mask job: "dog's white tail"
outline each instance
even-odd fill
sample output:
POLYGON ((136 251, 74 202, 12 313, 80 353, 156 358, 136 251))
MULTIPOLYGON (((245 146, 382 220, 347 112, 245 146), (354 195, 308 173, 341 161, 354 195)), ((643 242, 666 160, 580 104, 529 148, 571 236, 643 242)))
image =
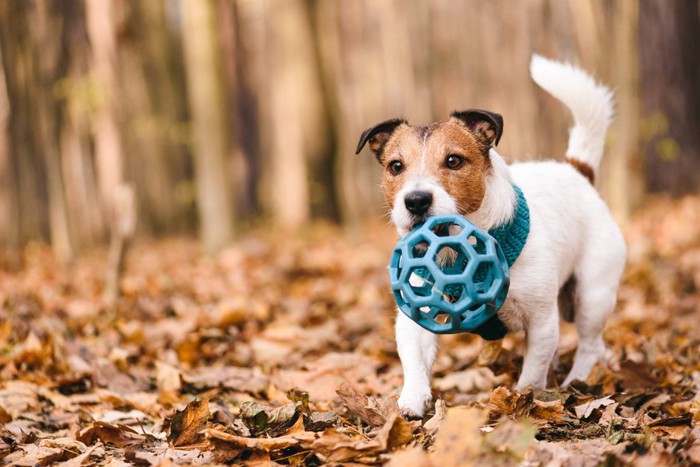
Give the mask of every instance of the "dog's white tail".
POLYGON ((613 94, 610 89, 595 82, 591 76, 575 66, 554 61, 535 54, 532 58, 530 66, 531 76, 537 84, 568 107, 574 118, 574 126, 570 129, 569 142, 566 154, 567 160, 592 181, 598 169, 603 153, 606 132, 613 116, 613 94))

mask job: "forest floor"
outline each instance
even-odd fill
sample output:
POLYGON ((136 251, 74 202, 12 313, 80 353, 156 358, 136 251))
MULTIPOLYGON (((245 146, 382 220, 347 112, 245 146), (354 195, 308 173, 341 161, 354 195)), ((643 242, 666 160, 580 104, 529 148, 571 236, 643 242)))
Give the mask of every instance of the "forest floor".
POLYGON ((22 271, 0 270, 0 465, 149 465, 239 463, 246 465, 388 464, 397 466, 510 465, 649 465, 700 464, 700 198, 687 198, 681 201, 655 200, 625 230, 630 256, 616 311, 605 330, 611 361, 595 368, 589 379, 563 391, 556 388, 570 365, 577 338, 571 325, 563 325, 559 370, 551 374, 552 389, 518 394, 511 390, 522 360, 522 335, 507 336, 500 354, 482 350, 483 341, 471 335, 444 336, 434 372, 433 387, 437 402, 422 421, 406 421, 397 414, 396 401, 402 380, 393 334, 394 303, 388 287, 386 266, 395 238, 389 227, 374 227, 352 241, 333 227, 317 226, 304 233, 281 239, 268 232, 251 232, 215 258, 203 257, 193 241, 171 240, 136 244, 129 255, 119 300, 112 308, 102 304, 105 255, 99 251, 65 267, 57 264, 45 247, 33 245, 24 250, 22 271), (479 366, 479 358, 490 357, 488 366, 479 366))

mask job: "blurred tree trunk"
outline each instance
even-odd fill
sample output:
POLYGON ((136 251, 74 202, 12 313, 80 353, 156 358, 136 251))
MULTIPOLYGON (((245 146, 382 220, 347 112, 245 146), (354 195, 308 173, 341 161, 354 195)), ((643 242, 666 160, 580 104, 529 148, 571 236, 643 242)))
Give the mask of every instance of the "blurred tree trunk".
POLYGON ((326 70, 322 45, 325 39, 321 26, 322 22, 326 20, 320 7, 319 0, 305 0, 304 7, 309 33, 311 46, 309 67, 313 70, 313 81, 318 84, 317 89, 318 99, 317 108, 317 117, 309 126, 307 133, 307 139, 312 139, 315 143, 311 148, 311 177, 314 183, 311 190, 311 203, 312 215, 334 221, 340 221, 337 184, 335 176, 338 156, 338 105, 333 92, 332 74, 326 70))
POLYGON ((9 118, 10 114, 9 101, 2 57, 2 49, 0 46, 0 245, 5 245, 15 251, 19 244, 18 234, 16 226, 17 213, 16 209, 18 204, 16 198, 17 187, 15 177, 11 175, 12 163, 10 149, 10 137, 9 118))
POLYGON ((113 0, 90 0, 85 3, 86 9, 87 29, 91 46, 92 72, 98 86, 99 99, 93 120, 95 153, 98 183, 104 212, 111 218, 113 204, 113 198, 123 180, 123 150, 117 115, 117 73, 116 69, 117 41, 116 29, 119 21, 118 12, 119 4, 113 0))
POLYGON ((61 2, 63 14, 62 48, 66 51, 65 66, 60 80, 53 84, 52 96, 61 106, 60 139, 61 170, 63 177, 66 200, 67 214, 70 224, 72 237, 76 248, 91 246, 105 237, 105 219, 96 171, 92 142, 93 138, 91 123, 95 102, 93 94, 96 85, 95 78, 90 74, 91 66, 90 44, 88 37, 84 2, 61 2))
POLYGON ((9 122, 9 149, 12 161, 6 167, 14 172, 14 182, 8 186, 16 188, 14 217, 11 221, 19 227, 11 234, 13 242, 23 243, 26 239, 39 237, 47 233, 57 257, 63 261, 71 260, 73 252, 64 185, 60 150, 61 104, 54 98, 55 86, 64 75, 67 61, 66 50, 62 43, 64 37, 66 17, 71 10, 69 6, 47 1, 31 2, 3 2, 0 14, 0 44, 5 71, 5 82, 10 111, 9 122))
POLYGON ((210 254, 222 249, 233 237, 233 202, 229 185, 229 170, 226 129, 225 98, 223 87, 221 63, 219 61, 217 10, 213 0, 182 0, 183 33, 187 84, 187 96, 190 107, 197 194, 197 204, 199 211, 201 235, 204 248, 210 254))
POLYGON ((181 52, 178 42, 168 27, 165 2, 132 0, 122 3, 125 10, 124 26, 119 34, 118 53, 119 94, 123 97, 119 111, 119 122, 122 129, 125 154, 125 178, 134 183, 139 201, 139 229, 152 234, 160 234, 168 232, 183 232, 189 225, 187 217, 193 209, 194 199, 186 196, 187 180, 191 172, 190 159, 179 135, 180 121, 185 118, 186 102, 181 98, 185 93, 181 52))
POLYGON ((60 39, 64 22, 60 11, 54 11, 62 6, 49 0, 41 0, 35 3, 36 11, 29 16, 33 20, 29 24, 35 46, 34 65, 37 76, 36 98, 37 122, 45 165, 47 182, 51 244, 58 259, 62 261, 69 261, 74 254, 68 225, 69 221, 62 175, 59 135, 59 127, 61 120, 57 100, 53 97, 55 83, 63 76, 61 67, 65 65, 66 60, 60 39))
POLYGON ((254 33, 251 29, 251 25, 242 16, 243 9, 240 2, 219 0, 217 2, 223 64, 226 86, 225 86, 227 106, 230 111, 228 122, 228 133, 233 136, 234 144, 230 145, 230 158, 233 162, 231 179, 234 187, 233 198, 237 200, 236 212, 240 219, 253 216, 260 208, 257 192, 260 170, 259 114, 256 90, 258 83, 253 77, 256 57, 250 50, 250 43, 255 41, 254 33))
POLYGON ((20 245, 29 239, 46 239, 48 235, 47 222, 48 213, 45 208, 46 195, 44 190, 42 153, 37 151, 41 146, 34 123, 36 116, 33 95, 35 80, 32 56, 34 45, 30 36, 28 22, 31 6, 28 2, 8 1, 0 3, 0 45, 2 55, 9 110, 8 127, 9 158, 7 168, 7 172, 12 181, 8 187, 12 190, 13 196, 8 201, 12 202, 10 240, 20 245))
POLYGON ((309 127, 308 122, 315 118, 318 94, 310 68, 312 53, 302 0, 275 0, 264 4, 267 17, 266 43, 267 47, 267 71, 264 84, 265 94, 265 112, 269 125, 265 128, 269 142, 265 150, 267 169, 264 173, 266 179, 263 189, 266 195, 267 207, 274 220, 286 228, 298 228, 309 222, 311 201, 309 184, 310 176, 305 143, 315 144, 316 140, 326 136, 309 127), (305 139, 312 134, 312 140, 305 139))
POLYGON ((642 41, 640 48, 642 104, 648 186, 651 192, 670 192, 676 194, 691 192, 700 193, 700 67, 698 60, 700 53, 700 14, 698 2, 689 0, 682 1, 642 0, 640 4, 639 36, 642 41))

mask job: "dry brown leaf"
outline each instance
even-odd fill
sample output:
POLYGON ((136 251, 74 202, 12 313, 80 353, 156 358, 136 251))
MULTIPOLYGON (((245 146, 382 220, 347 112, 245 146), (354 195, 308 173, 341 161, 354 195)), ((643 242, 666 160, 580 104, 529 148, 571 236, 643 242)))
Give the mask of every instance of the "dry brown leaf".
POLYGON ((32 444, 20 445, 17 450, 2 459, 4 464, 21 467, 24 466, 43 466, 52 465, 64 459, 65 451, 59 448, 42 447, 32 444))
POLYGON ((279 435, 288 430, 291 425, 301 417, 295 405, 288 405, 280 407, 272 407, 268 405, 254 402, 245 402, 241 405, 239 416, 254 435, 259 435, 265 433, 270 436, 274 436, 279 435))
POLYGON ((163 362, 157 361, 156 364, 156 382, 160 395, 161 401, 168 404, 173 404, 179 400, 179 395, 182 385, 180 371, 176 368, 163 362))
POLYGON ((80 467, 86 465, 93 465, 96 463, 90 459, 93 456, 98 457, 102 457, 104 454, 104 450, 101 444, 97 444, 89 448, 81 454, 73 458, 63 462, 56 464, 62 467, 80 467))
POLYGON ((521 462, 529 450, 533 447, 536 442, 535 437, 537 430, 534 425, 526 419, 516 420, 505 419, 502 422, 495 426, 494 430, 485 437, 485 448, 488 447, 488 451, 484 450, 488 463, 509 465, 510 464, 515 465, 521 462))
POLYGON ((94 421, 87 427, 80 430, 76 436, 78 440, 87 445, 94 445, 98 440, 105 444, 111 444, 117 447, 122 448, 145 441, 145 436, 135 431, 131 428, 127 426, 119 424, 111 424, 98 421, 94 421))
POLYGON ((38 410, 40 406, 38 395, 39 388, 35 384, 21 381, 9 381, 2 383, 0 390, 0 405, 13 419, 21 415, 38 410))
POLYGON ((248 368, 228 366, 220 367, 204 367, 193 369, 182 374, 182 378, 185 383, 195 386, 201 389, 216 388, 220 387, 227 388, 242 392, 248 392, 253 394, 257 394, 266 390, 269 384, 269 378, 263 374, 258 368, 248 368))
POLYGON ((383 427, 377 433, 375 438, 383 450, 392 450, 405 445, 413 440, 413 434, 414 428, 413 424, 405 419, 397 412, 392 412, 383 427))
POLYGON ((446 409, 445 402, 441 399, 437 399, 435 403, 435 414, 424 424, 423 429, 427 435, 431 435, 437 432, 437 431, 443 423, 446 417, 446 409))
POLYGON ((226 443, 236 448, 242 448, 269 451, 296 446, 307 448, 319 437, 316 433, 304 431, 278 437, 270 438, 251 438, 233 435, 211 427, 207 432, 209 437, 226 443))
POLYGON ((40 367, 47 364, 50 360, 51 346, 41 342, 34 332, 30 332, 25 340, 17 349, 13 359, 14 362, 17 366, 24 365, 35 367, 40 367))
POLYGON ((202 431, 205 427, 210 416, 209 405, 209 398, 192 400, 182 411, 176 411, 171 421, 168 440, 174 446, 178 447, 193 444, 201 440, 203 436, 202 431))
POLYGON ((579 419, 585 419, 589 417, 595 409, 607 406, 615 403, 616 402, 609 397, 611 396, 607 396, 602 398, 590 401, 575 407, 575 411, 576 415, 579 419))
POLYGON ((442 466, 462 466, 475 465, 475 461, 481 452, 483 439, 480 429, 482 424, 486 422, 486 412, 477 408, 456 407, 448 409, 445 420, 436 436, 434 452, 430 454, 430 460, 433 465, 442 466))
POLYGON ((527 411, 532 400, 532 393, 521 394, 516 392, 511 392, 507 387, 501 386, 493 390, 489 396, 489 405, 494 413, 497 415, 518 415, 527 411))
POLYGON ((489 366, 495 364, 501 352, 502 348, 503 340, 495 340, 493 341, 484 341, 478 356, 478 360, 477 365, 484 367, 489 366))
POLYGON ((12 421, 12 417, 1 405, 0 407, 0 423, 3 424, 7 423, 11 421, 12 421))
POLYGON ((312 449, 323 457, 326 462, 345 462, 367 454, 378 453, 384 449, 377 440, 368 440, 360 438, 354 438, 344 433, 339 432, 334 427, 323 432, 317 440, 312 443, 312 449))
POLYGON ((663 437, 675 442, 679 441, 685 438, 691 430, 690 427, 681 425, 669 426, 659 425, 661 426, 657 426, 651 427, 652 432, 658 437, 663 437))
POLYGON ((550 401, 542 401, 535 399, 532 402, 532 406, 530 410, 529 415, 534 418, 551 422, 560 422, 569 418, 562 401, 558 399, 550 401))
POLYGON ((343 383, 336 393, 351 412, 355 414, 368 424, 375 426, 383 426, 386 421, 386 413, 375 399, 359 392, 348 383, 343 383))
POLYGON ((435 388, 441 391, 447 391, 455 389, 462 393, 473 393, 486 391, 490 390, 504 380, 504 376, 496 377, 490 369, 486 368, 471 368, 461 371, 448 373, 445 377, 436 379, 434 383, 435 388))
MULTIPOLYGON (((393 454, 387 464, 387 467, 431 467, 434 465, 430 460, 429 456, 421 446, 415 446, 408 449, 398 451, 393 454)), ((448 466, 440 466, 444 467, 448 466)))

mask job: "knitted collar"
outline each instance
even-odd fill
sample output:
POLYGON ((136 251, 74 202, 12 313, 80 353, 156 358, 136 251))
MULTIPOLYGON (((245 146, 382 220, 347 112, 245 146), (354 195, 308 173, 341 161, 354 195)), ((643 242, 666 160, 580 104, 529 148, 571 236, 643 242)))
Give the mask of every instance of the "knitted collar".
MULTIPOLYGON (((517 185, 512 184, 516 194, 517 202, 513 216, 510 221, 506 223, 489 230, 489 234, 495 238, 500 246, 506 259, 509 269, 514 264, 526 243, 530 229, 530 216, 528 204, 522 191, 517 185)), ((486 340, 498 340, 503 338, 507 334, 508 330, 496 313, 489 320, 471 332, 479 335, 486 340)))

